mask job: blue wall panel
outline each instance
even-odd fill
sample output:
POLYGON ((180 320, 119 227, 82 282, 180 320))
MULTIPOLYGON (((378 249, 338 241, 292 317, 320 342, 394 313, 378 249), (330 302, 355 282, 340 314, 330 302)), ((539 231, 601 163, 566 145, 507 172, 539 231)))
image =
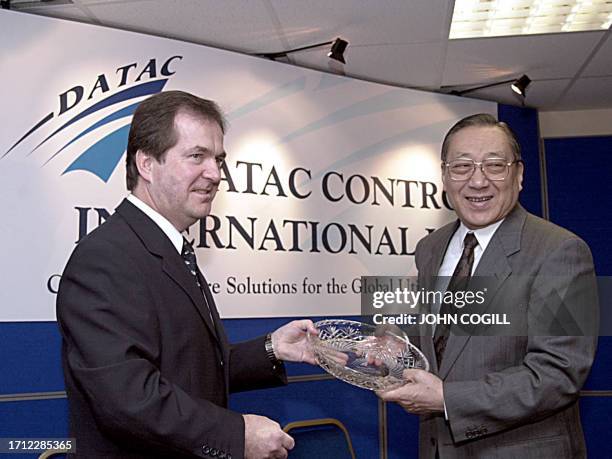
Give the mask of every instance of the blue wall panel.
MULTIPOLYGON (((67 400, 63 399, 42 400, 18 402, 0 402, 0 438, 64 438, 68 437, 67 400)), ((2 459, 14 458, 19 459, 25 459, 38 457, 38 453, 34 455, 26 454, 1 454, 2 459)))
POLYGON ((591 458, 609 458, 612 454, 612 442, 610 436, 610 415, 612 412, 612 397, 584 397, 580 399, 581 419, 586 440, 588 457, 591 458))
POLYGON ((61 341, 59 331, 55 322, 33 322, 31 323, 0 323, 0 358, 2 373, 0 380, 0 394, 6 394, 30 392, 60 391, 64 390, 63 376, 61 366, 61 341))
POLYGON ((518 139, 521 148, 524 165, 523 188, 520 195, 520 202, 528 211, 542 217, 541 181, 539 151, 539 142, 538 115, 536 110, 528 108, 523 108, 500 104, 498 106, 498 119, 507 123, 514 132, 518 139))
POLYGON ((576 233, 588 243, 592 251, 598 275, 612 276, 612 246, 611 242, 612 226, 612 137, 585 137, 581 138, 548 139, 545 141, 550 220, 576 233))
POLYGON ((408 413, 398 405, 394 403, 387 403, 388 458, 393 459, 418 458, 418 416, 408 413))
POLYGON ((612 337, 608 336, 604 336, 599 338, 597 353, 589 376, 583 389, 588 390, 612 391, 612 360, 610 357, 612 354, 612 337))
MULTIPOLYGON (((3 377, 0 378, 0 394, 7 394, 31 392, 43 392, 64 391, 64 385, 61 364, 61 339, 56 322, 33 322, 23 323, 16 323, 0 323, 0 360, 3 377)), ((246 340, 269 332, 294 319, 291 318, 275 318, 273 319, 237 319, 223 320, 231 342, 246 340)), ((304 364, 287 364, 288 375, 320 374, 324 372, 319 368, 304 364)))

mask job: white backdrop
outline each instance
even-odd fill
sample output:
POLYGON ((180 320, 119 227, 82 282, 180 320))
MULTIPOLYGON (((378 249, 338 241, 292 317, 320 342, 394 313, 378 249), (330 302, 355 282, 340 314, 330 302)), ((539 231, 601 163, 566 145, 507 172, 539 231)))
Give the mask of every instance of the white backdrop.
POLYGON ((419 239, 454 216, 443 204, 438 151, 444 134, 457 119, 476 112, 496 113, 496 104, 374 84, 186 43, 138 34, 1 10, 0 15, 0 99, 2 103, 0 145, 0 238, 2 242, 0 302, 0 321, 31 321, 54 320, 55 290, 68 257, 80 237, 97 226, 125 197, 124 148, 133 106, 151 93, 178 88, 219 102, 231 123, 226 138, 228 179, 222 183, 206 227, 219 226, 216 232, 205 232, 196 224, 189 233, 196 240, 198 260, 210 283, 217 283, 217 302, 223 317, 346 315, 359 313, 358 278, 362 275, 402 275, 414 272, 412 251, 419 239), (237 229, 239 223, 248 235, 245 239, 237 229), (362 243, 356 231, 370 243, 362 243))

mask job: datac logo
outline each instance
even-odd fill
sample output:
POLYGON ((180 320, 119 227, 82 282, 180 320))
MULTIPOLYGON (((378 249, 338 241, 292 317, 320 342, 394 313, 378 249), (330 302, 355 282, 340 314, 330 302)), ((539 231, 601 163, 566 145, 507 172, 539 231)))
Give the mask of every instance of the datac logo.
POLYGON ((26 156, 30 155, 61 133, 66 136, 65 129, 78 123, 84 126, 77 135, 66 140, 60 148, 51 150, 49 157, 44 161, 43 167, 59 155, 71 150, 68 147, 86 135, 95 135, 96 130, 114 121, 125 119, 122 126, 96 140, 93 144, 84 150, 76 151, 76 157, 61 174, 78 170, 87 171, 107 182, 123 155, 126 149, 131 117, 142 97, 152 95, 161 92, 169 79, 176 72, 173 68, 176 62, 181 60, 183 56, 175 55, 160 63, 154 57, 141 66, 136 62, 117 68, 113 74, 99 74, 89 90, 86 85, 77 85, 58 95, 59 109, 50 112, 19 138, 0 158, 4 158, 27 139, 40 133, 39 129, 53 122, 60 125, 37 144, 26 156), (118 105, 116 110, 101 117, 99 111, 118 105), (83 101, 96 101, 92 105, 82 104, 83 101), (132 104, 125 105, 127 101, 140 99, 132 104), (128 82, 137 83, 124 89, 128 82), (82 105, 89 105, 75 114, 82 105))

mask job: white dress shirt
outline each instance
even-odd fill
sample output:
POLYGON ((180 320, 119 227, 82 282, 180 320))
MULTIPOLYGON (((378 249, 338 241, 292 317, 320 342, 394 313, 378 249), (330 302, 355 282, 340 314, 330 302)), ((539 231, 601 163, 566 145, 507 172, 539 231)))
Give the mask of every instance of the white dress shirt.
POLYGON ((159 227, 167 236, 175 247, 179 254, 182 254, 183 241, 183 237, 179 231, 163 216, 141 200, 132 194, 127 195, 128 200, 142 211, 156 223, 159 227))
POLYGON ((468 232, 472 232, 478 241, 478 245, 474 249, 474 261, 471 273, 473 275, 484 252, 494 234, 503 221, 503 219, 484 228, 473 230, 468 229, 462 222, 452 237, 450 241, 442 263, 438 272, 438 276, 452 276, 462 254, 465 236, 468 232))

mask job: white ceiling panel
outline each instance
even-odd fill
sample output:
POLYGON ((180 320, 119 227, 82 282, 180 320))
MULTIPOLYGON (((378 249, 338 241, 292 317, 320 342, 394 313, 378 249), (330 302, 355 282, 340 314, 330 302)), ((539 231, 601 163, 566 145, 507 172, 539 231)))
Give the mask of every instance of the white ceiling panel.
POLYGON ((450 19, 446 25, 448 15, 453 13, 448 0, 407 1, 385 0, 372 1, 368 0, 305 0, 301 1, 269 0, 292 47, 297 47, 334 38, 338 35, 356 45, 396 44, 419 43, 446 40, 450 19), (303 31, 311 31, 310 35, 303 31))
MULTIPOLYGON (((528 107, 549 107, 557 101, 571 80, 567 79, 560 79, 558 80, 551 80, 535 81, 530 84, 527 90, 527 94, 524 101, 524 105, 528 107)), ((519 106, 523 104, 522 97, 512 91, 509 83, 506 84, 480 90, 465 94, 465 97, 470 97, 500 102, 505 104, 519 106)))
POLYGON ((568 78, 574 76, 605 32, 581 32, 583 33, 525 36, 456 40, 450 40, 447 51, 447 59, 443 81, 444 86, 483 84, 501 79, 527 73, 532 80, 558 78, 568 78))
POLYGON ((55 6, 49 6, 33 7, 25 9, 25 12, 44 16, 90 23, 93 22, 93 18, 87 14, 85 10, 75 5, 59 5, 55 6))
POLYGON ((561 101, 557 109, 573 110, 577 109, 600 108, 607 108, 612 107, 612 77, 590 77, 577 80, 565 96, 561 101))
POLYGON ((612 76, 612 33, 608 32, 606 40, 599 49, 596 55, 592 59, 582 74, 583 77, 599 76, 612 76))
POLYGON ((213 0, 140 0, 124 2, 92 2, 86 6, 103 24, 120 28, 142 32, 230 49, 248 52, 280 47, 281 43, 277 38, 275 27, 262 0, 245 1, 239 0, 226 0, 222 2, 213 0))
MULTIPOLYGON (((440 83, 437 77, 440 73, 444 48, 440 43, 429 43, 427 44, 401 45, 371 46, 349 46, 344 54, 347 63, 344 67, 345 72, 355 77, 372 80, 371 69, 377 68, 375 81, 402 86, 432 89, 438 89, 440 83)), ((299 65, 315 68, 325 71, 329 71, 330 61, 324 49, 311 51, 293 55, 292 61, 299 65)))

